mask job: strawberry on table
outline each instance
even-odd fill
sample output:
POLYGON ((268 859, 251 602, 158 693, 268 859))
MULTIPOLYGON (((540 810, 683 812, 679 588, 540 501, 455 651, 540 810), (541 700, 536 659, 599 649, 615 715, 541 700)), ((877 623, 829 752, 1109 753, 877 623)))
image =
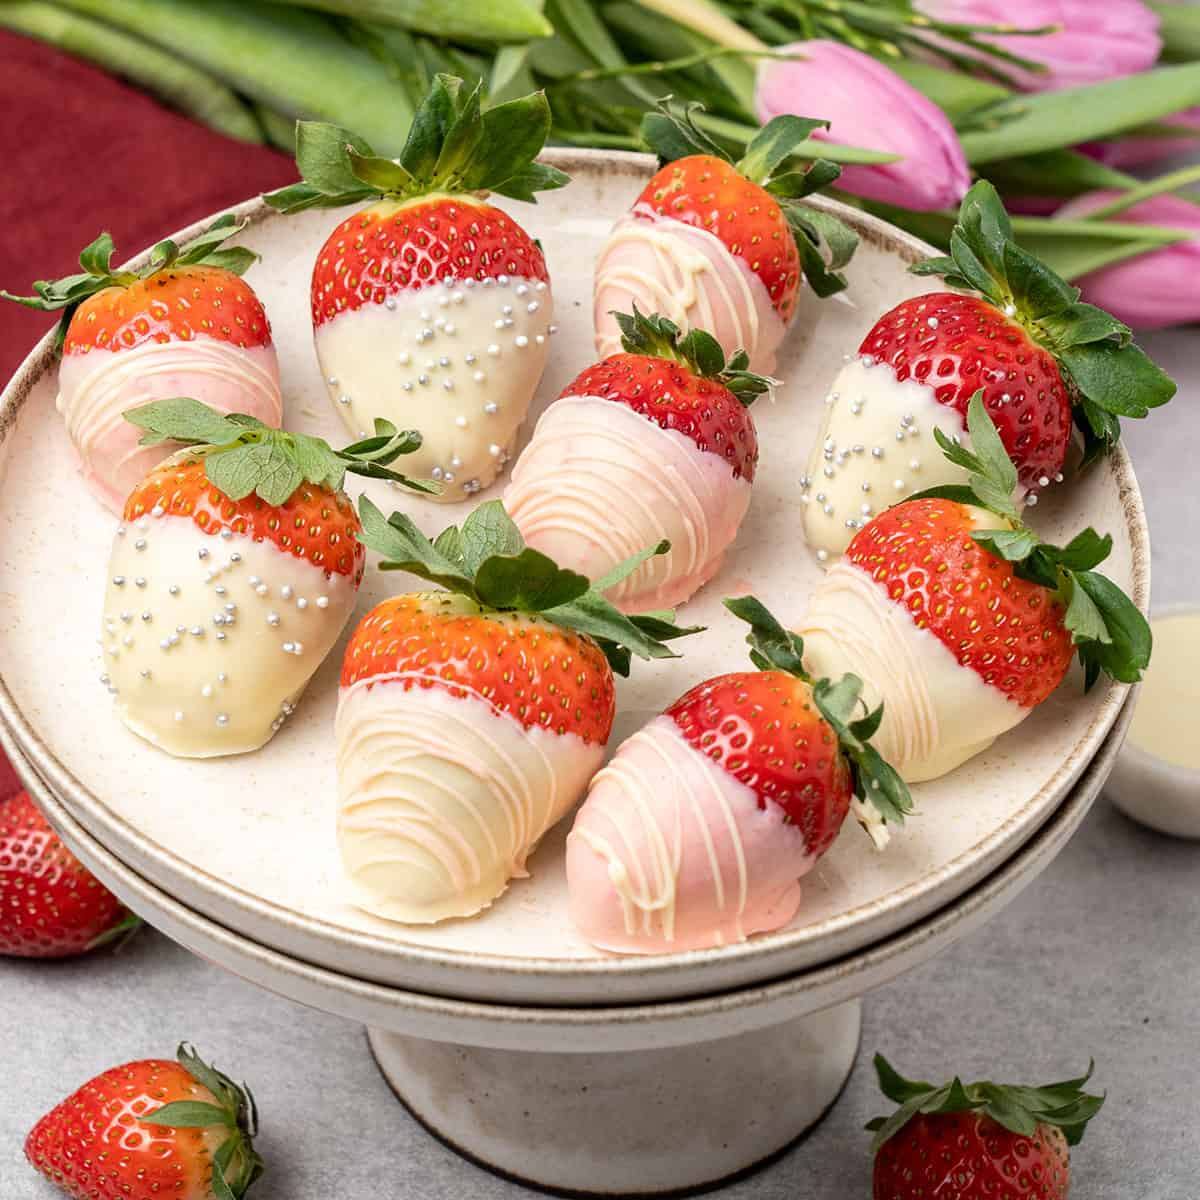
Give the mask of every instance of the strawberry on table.
POLYGON ((758 452, 756 433, 748 405, 773 382, 746 371, 746 355, 740 351, 729 363, 711 335, 695 328, 685 336, 666 318, 644 315, 635 308, 632 315, 618 314, 625 350, 584 370, 540 418, 532 438, 516 462, 504 502, 527 544, 591 579, 623 611, 642 611, 681 604, 716 574, 748 508, 758 452), (607 588, 602 577, 639 549, 666 539, 673 551, 650 559, 615 585, 607 588))
POLYGON ((186 446, 149 474, 129 495, 111 553, 101 636, 104 670, 101 681, 116 698, 116 713, 130 729, 167 752, 187 758, 242 753, 262 746, 290 715, 305 686, 342 631, 355 602, 364 564, 357 514, 341 487, 346 472, 392 480, 423 491, 426 487, 388 469, 388 464, 419 445, 419 438, 378 421, 375 436, 336 452, 319 438, 271 429, 245 414, 224 415, 190 398, 175 398, 132 410, 125 418, 145 432, 144 444, 171 442, 186 446))
POLYGON ((179 395, 191 395, 221 412, 246 412, 275 427, 282 421, 282 403, 278 367, 267 316, 252 288, 239 277, 257 258, 249 249, 220 245, 245 227, 228 214, 183 248, 168 239, 155 246, 148 264, 137 273, 112 267, 113 240, 103 233, 80 254, 82 273, 54 281, 37 281, 33 297, 1 296, 41 311, 62 311, 56 335, 62 350, 57 402, 89 487, 104 505, 118 512, 128 492, 162 458, 159 450, 137 446, 137 432, 121 418, 129 408, 179 395))
POLYGON ((1176 385, 1131 342, 1131 330, 1102 310, 1079 302, 1079 292, 1014 242, 1009 218, 992 184, 981 180, 964 199, 951 243, 953 257, 928 260, 912 268, 917 275, 942 275, 955 292, 933 292, 904 301, 878 319, 826 393, 823 422, 800 486, 804 534, 822 563, 838 557, 871 516, 914 490, 966 480, 963 467, 942 457, 934 440, 938 432, 970 445, 966 419, 968 401, 978 391, 1018 473, 1013 495, 1019 504, 1035 504, 1040 491, 1061 477, 1071 440, 1073 414, 1091 458, 1118 441, 1120 417, 1143 417, 1172 397, 1176 385))
POLYGON ((550 129, 550 111, 542 92, 481 111, 480 87, 468 92, 459 79, 440 74, 416 114, 399 160, 378 157, 362 139, 333 125, 301 121, 297 128, 297 162, 305 181, 266 195, 267 202, 284 212, 371 202, 341 221, 320 250, 313 270, 311 298, 316 351, 332 403, 351 432, 363 437, 378 417, 420 432, 425 440, 412 469, 442 484, 441 500, 458 501, 489 485, 507 461, 547 360, 549 336, 555 332, 549 277, 541 248, 509 215, 484 200, 488 192, 532 202, 537 191, 564 186, 567 176, 534 161, 550 129))
POLYGON ((756 598, 725 600, 726 608, 752 627, 747 639, 756 671, 726 674, 698 684, 621 745, 610 763, 594 777, 567 842, 567 873, 572 919, 585 938, 605 950, 649 954, 722 946, 787 924, 800 903, 800 880, 831 846, 852 806, 879 845, 886 842, 885 821, 901 822, 912 805, 906 786, 869 743, 882 714, 860 706, 861 681, 849 675, 836 682, 809 677, 802 665, 802 640, 784 630, 756 598))
POLYGON ((697 326, 713 334, 729 359, 744 347, 753 370, 769 374, 795 309, 802 278, 823 298, 846 287, 838 270, 848 262, 858 241, 854 233, 834 216, 799 201, 838 178, 839 167, 819 158, 804 170, 793 156, 820 122, 789 115, 776 117, 752 140, 743 158, 735 163, 701 128, 697 118, 704 106, 665 101, 642 121, 642 139, 659 158, 660 166, 627 215, 618 221, 595 266, 594 315, 597 354, 604 356, 620 351, 622 333, 611 313, 640 309, 663 314, 684 331, 697 326))
POLYGON ((263 1172, 263 1163, 251 1142, 257 1131, 257 1113, 251 1093, 202 1061, 189 1045, 180 1045, 177 1060, 144 1060, 112 1068, 82 1086, 39 1121, 25 1142, 26 1157, 41 1174, 77 1200, 240 1200, 263 1172))
POLYGON ((900 1106, 890 1117, 873 1119, 866 1128, 874 1132, 873 1200, 1050 1200, 1067 1200, 1070 1180, 1070 1148, 1078 1144, 1106 1098, 1084 1092, 1093 1068, 1082 1077, 1039 1087, 978 1083, 965 1085, 957 1078, 941 1086, 905 1079, 878 1053, 874 1061, 882 1092, 900 1106))
MULTIPOLYGON (((676 627, 668 614, 627 618, 591 589, 587 580, 526 545, 499 501, 491 501, 430 543, 402 513, 386 518, 364 497, 360 502, 364 542, 383 556, 382 568, 404 570, 448 589, 398 595, 379 604, 358 624, 345 652, 336 728, 339 799, 338 834, 343 863, 358 905, 388 919, 420 924, 473 915, 495 901, 513 877, 526 876, 526 861, 546 831, 569 811, 601 761, 614 718, 614 671, 627 675, 632 654, 644 659, 674 657, 665 642, 695 631, 676 627)), ((667 548, 663 543, 634 557, 624 570, 667 548)))
POLYGON ((972 452, 937 431, 937 444, 970 484, 938 486, 884 511, 856 534, 844 557, 824 575, 798 628, 805 640, 807 665, 816 674, 852 671, 864 678, 867 702, 886 706, 877 740, 882 752, 909 783, 939 777, 987 748, 997 737, 1020 722, 1060 685, 1076 652, 1083 664, 1087 689, 1103 673, 1120 682, 1135 683, 1150 660, 1151 636, 1147 621, 1125 594, 1095 569, 1109 554, 1113 540, 1087 528, 1061 548, 1046 544, 1022 522, 1013 499, 1018 475, 978 393, 968 406, 967 423, 972 452))
POLYGON ((64 844, 26 792, 22 791, 0 802, 0 954, 32 958, 57 958, 78 955, 115 939, 138 923, 136 918, 84 868, 64 844))

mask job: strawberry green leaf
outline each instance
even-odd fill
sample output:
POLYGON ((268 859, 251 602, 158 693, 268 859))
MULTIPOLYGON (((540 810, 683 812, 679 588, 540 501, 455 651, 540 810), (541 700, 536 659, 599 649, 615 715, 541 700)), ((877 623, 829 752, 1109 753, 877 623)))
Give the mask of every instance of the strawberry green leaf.
POLYGON ((1039 544, 1039 539, 1033 531, 1023 527, 1018 529, 996 529, 978 530, 972 533, 972 539, 987 548, 998 557, 1010 562, 1022 562, 1029 558, 1039 544))
POLYGON ((817 159, 805 170, 794 170, 772 177, 764 187, 768 192, 780 199, 798 200, 815 193, 836 182, 841 173, 841 166, 826 159, 817 159))
POLYGON ((784 215, 793 236, 805 278, 818 298, 826 298, 845 289, 847 282, 840 270, 849 260, 858 244, 858 235, 836 217, 798 203, 789 203, 784 208, 784 215))
POLYGON ((696 328, 683 337, 677 325, 660 314, 643 314, 634 303, 632 313, 612 312, 622 334, 622 345, 628 353, 661 358, 679 363, 693 374, 716 381, 726 387, 744 405, 749 406, 757 396, 770 389, 775 381, 744 369, 749 359, 741 350, 727 363, 721 346, 712 335, 696 328))
POLYGON ((582 596, 589 590, 589 582, 585 576, 557 566, 549 557, 531 548, 526 548, 515 554, 496 554, 486 557, 478 566, 475 576, 475 591, 480 603, 494 610, 538 613, 568 604, 582 596))
MULTIPOLYGON (((1129 597, 1104 576, 1092 571, 1078 571, 1071 574, 1076 588, 1085 592, 1101 616, 1108 639, 1097 638, 1083 643, 1079 649, 1086 669, 1090 660, 1103 672, 1119 682, 1134 683, 1139 681, 1151 658, 1153 641, 1149 623, 1129 597)), ((1083 639, 1076 637, 1077 644, 1083 639)))
POLYGON ((211 1175, 211 1189, 213 1193, 214 1200, 239 1200, 236 1195, 229 1186, 223 1168, 215 1167, 211 1175))
POLYGON ((107 277, 112 274, 111 261, 114 251, 114 244, 110 234, 104 231, 80 253, 79 261, 85 273, 92 276, 107 277))
POLYGON ((175 1128, 203 1128, 228 1124, 230 1116, 225 1109, 209 1103, 198 1101, 179 1101, 164 1105, 150 1113, 137 1118, 140 1123, 175 1128))
POLYGON ((276 439, 270 439, 244 443, 222 453, 206 456, 205 473, 210 482, 230 499, 236 501, 255 493, 267 503, 275 506, 283 504, 305 479, 294 456, 289 455, 276 439))
POLYGON ((1049 338, 1061 351, 1077 345, 1083 345, 1095 342, 1115 341, 1118 346, 1128 345, 1132 337, 1132 332, 1129 327, 1102 309, 1084 302, 1075 302, 1055 314, 1048 314, 1039 318, 1039 323, 1049 338))
POLYGON ((169 440, 185 444, 198 444, 221 445, 236 439, 243 431, 223 414, 189 397, 176 397, 135 407, 125 412, 124 419, 147 432, 140 440, 141 445, 153 445, 169 440))
POLYGON ((1094 342, 1069 346, 1062 351, 1060 358, 1077 388, 1090 403, 1118 417, 1144 418, 1151 409, 1167 403, 1175 394, 1176 384, 1137 347, 1131 344, 1122 347, 1113 341, 1094 342))
POLYGON ((761 602, 751 595, 737 598, 728 598, 723 601, 725 607, 735 616, 749 624, 751 628, 745 639, 750 648, 750 659, 759 670, 777 670, 790 674, 807 682, 812 680, 803 667, 803 641, 800 636, 785 629, 761 602))
POLYGON ((749 143, 743 156, 736 165, 738 172, 751 181, 763 185, 771 178, 776 168, 796 154, 799 148, 817 129, 829 129, 829 121, 805 118, 790 114, 784 114, 775 117, 762 127, 749 143))
POLYGON ((603 593, 620 583, 645 562, 651 558, 668 553, 672 547, 669 540, 664 539, 658 543, 645 548, 629 558, 618 564, 603 576, 592 582, 593 590, 603 593))
POLYGON ((705 112, 705 106, 697 101, 684 103, 668 97, 659 101, 656 110, 648 112, 643 116, 640 131, 641 140, 658 157, 660 165, 694 155, 710 155, 728 163, 732 162, 731 157, 695 122, 695 114, 705 112))
POLYGON ((468 516, 461 529, 460 540, 462 560, 467 569, 477 572, 485 560, 493 556, 517 556, 525 549, 525 541, 500 500, 492 500, 481 505, 468 516))
POLYGON ((1061 549, 1043 544, 1041 549, 1051 561, 1070 571, 1084 571, 1092 569, 1108 558, 1113 544, 1111 535, 1099 535, 1092 527, 1087 527, 1073 538, 1068 544, 1061 549))
POLYGON ((361 154, 352 149, 348 149, 347 158, 351 171, 360 185, 365 185, 369 194, 402 194, 413 184, 413 177, 401 164, 393 160, 378 156, 361 154))
POLYGON ((440 585, 454 592, 476 599, 473 577, 463 562, 454 560, 428 540, 405 514, 396 512, 388 519, 365 495, 359 498, 359 512, 362 528, 359 539, 364 545, 380 554, 385 561, 380 564, 383 570, 403 570, 440 585))
MULTIPOLYGON (((397 512, 387 519, 365 495, 358 503, 363 528, 359 540, 382 555, 381 570, 405 570, 473 600, 486 610, 540 613, 553 623, 593 638, 617 672, 627 675, 632 654, 644 659, 675 657, 665 642, 700 631, 696 628, 676 626, 671 613, 632 617, 622 614, 580 575, 559 567, 546 556, 525 546, 499 501, 483 504, 461 528, 441 533, 435 543, 429 541, 406 515, 397 512)), ((664 553, 670 544, 663 541, 652 552, 664 553)))
POLYGON ((374 152, 367 142, 350 131, 333 124, 314 121, 298 121, 296 127, 296 162, 304 181, 327 196, 353 196, 357 198, 370 191, 370 186, 355 173, 350 153, 372 158, 374 152))
POLYGON ((1066 313, 1078 303, 1080 290, 1069 284, 1050 268, 1013 242, 1007 242, 1003 252, 1003 270, 1009 291, 1019 310, 1037 313, 1039 322, 1057 318, 1061 321, 1066 313))
POLYGON ((979 499, 973 490, 968 485, 959 485, 949 484, 935 486, 912 494, 905 500, 942 499, 956 503, 975 506, 979 504, 979 499))
POLYGON ((904 1079, 878 1054, 875 1060, 881 1091, 900 1106, 888 1118, 874 1118, 866 1127, 875 1133, 871 1151, 875 1154, 885 1142, 901 1133, 905 1126, 918 1114, 934 1117, 941 1114, 973 1111, 987 1116, 1017 1136, 1026 1137, 1034 1135, 1039 1125, 1055 1126, 1062 1130, 1069 1144, 1074 1145, 1082 1138, 1086 1125, 1098 1112, 1104 1101, 1104 1096, 1091 1095, 1081 1090, 1091 1077, 1091 1069, 1084 1077, 1041 1088, 998 1084, 988 1081, 966 1084, 957 1078, 940 1087, 904 1079))

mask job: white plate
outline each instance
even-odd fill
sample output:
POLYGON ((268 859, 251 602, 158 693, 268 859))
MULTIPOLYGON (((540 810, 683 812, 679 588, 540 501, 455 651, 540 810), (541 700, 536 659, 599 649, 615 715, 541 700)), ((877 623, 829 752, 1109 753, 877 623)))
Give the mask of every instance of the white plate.
MULTIPOLYGON (((596 951, 575 934, 567 917, 562 852, 568 820, 548 837, 531 862, 532 873, 479 918, 425 928, 390 925, 354 909, 344 898, 333 831, 335 796, 332 731, 340 653, 336 651, 317 674, 295 717, 265 750, 238 759, 174 761, 128 733, 111 714, 96 639, 113 520, 83 490, 54 407, 55 357, 44 341, 8 385, 0 409, 0 597, 5 615, 0 650, 0 710, 15 739, 85 827, 138 872, 200 912, 267 946, 350 975, 429 993, 515 1002, 587 1004, 641 1001, 724 990, 829 961, 900 930, 955 898, 1014 853, 1054 810, 1096 752, 1118 713, 1126 689, 1102 684, 1084 699, 1076 674, 1020 727, 958 772, 915 790, 918 812, 882 856, 851 823, 805 883, 802 909, 789 928, 734 947, 647 959, 619 959, 596 951)), ((683 645, 683 660, 635 667, 633 679, 620 683, 613 745, 698 680, 745 664, 743 632, 719 607, 722 596, 753 591, 785 621, 798 619, 819 571, 798 534, 798 490, 825 388, 881 311, 930 287, 906 272, 927 248, 881 222, 834 205, 864 235, 845 296, 822 304, 806 296, 778 367, 785 386, 754 409, 763 451, 751 511, 719 577, 682 614, 711 628, 683 645)), ((534 415, 591 359, 591 265, 612 220, 630 204, 652 165, 644 156, 556 150, 546 157, 574 175, 572 186, 511 210, 545 246, 560 325, 534 415)), ((271 316, 280 355, 289 425, 340 438, 316 366, 309 329, 308 278, 315 252, 341 214, 317 211, 283 219, 253 201, 242 209, 253 222, 240 240, 264 256, 248 275, 271 316)), ((1049 538, 1065 537, 1088 522, 1115 537, 1107 572, 1145 608, 1149 587, 1149 551, 1141 500, 1128 458, 1120 452, 1047 496, 1037 511, 1037 527, 1049 538)), ((371 485, 377 503, 403 506, 431 534, 468 509, 434 504, 371 485)), ((357 611, 361 614, 405 581, 369 568, 357 611)))

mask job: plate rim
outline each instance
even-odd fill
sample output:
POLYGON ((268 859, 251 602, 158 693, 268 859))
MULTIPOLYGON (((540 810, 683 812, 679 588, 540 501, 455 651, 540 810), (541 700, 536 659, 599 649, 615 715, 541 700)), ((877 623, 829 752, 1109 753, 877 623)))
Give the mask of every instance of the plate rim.
MULTIPOLYGON (((1096 753, 1119 715, 1130 685, 1110 684, 1102 706, 1052 776, 1020 809, 973 846, 899 890, 799 929, 760 934, 736 945, 645 956, 614 956, 583 959, 501 955, 415 944, 382 932, 358 931, 291 910, 227 882, 183 860, 110 809, 58 760, 22 711, 0 673, 0 719, 18 746, 90 832, 133 847, 168 877, 184 877, 193 888, 258 921, 299 932, 308 939, 449 974, 518 975, 532 982, 619 978, 631 985, 641 979, 652 994, 654 981, 685 970, 702 974, 709 966, 763 968, 760 977, 769 977, 771 960, 822 941, 833 941, 856 926, 941 889, 953 876, 993 870, 1019 850, 1054 813, 1096 753)), ((1110 470, 1131 543, 1134 603, 1145 614, 1149 609, 1151 560, 1146 513, 1129 454, 1122 441, 1096 469, 1110 470)), ((34 346, 0 394, 0 464, 8 436, 27 397, 58 360, 53 328, 34 346)), ((847 221, 865 240, 915 262, 938 251, 909 233, 852 206, 824 197, 811 197, 808 202, 847 221)), ((564 170, 619 168, 644 176, 656 162, 648 153, 555 147, 541 157, 564 170)), ((181 242, 197 235, 225 212, 247 220, 247 227, 283 217, 259 196, 200 219, 171 236, 181 242)), ((127 267, 143 266, 151 252, 150 246, 129 260, 127 267)), ((848 951, 830 951, 835 959, 848 951)), ((937 908, 954 900, 943 897, 937 908)))

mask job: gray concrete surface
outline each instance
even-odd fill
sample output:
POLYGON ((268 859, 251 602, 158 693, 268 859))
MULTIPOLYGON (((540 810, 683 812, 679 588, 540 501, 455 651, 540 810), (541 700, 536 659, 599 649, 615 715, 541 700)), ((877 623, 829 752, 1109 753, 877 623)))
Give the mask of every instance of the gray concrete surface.
MULTIPOLYGON (((1195 1200, 1200 1194, 1200 1157, 1194 1131, 1197 1097, 1194 1071, 1200 1044, 1200 846, 1162 838, 1131 824, 1102 798, 1064 854, 1002 916, 942 957, 868 998, 863 1055, 838 1106, 804 1143, 767 1169, 721 1192, 732 1200, 851 1200, 871 1194, 864 1123, 879 1110, 868 1055, 878 1047, 908 1074, 939 1079, 952 1073, 1033 1082, 1068 1077, 1096 1057, 1096 1084, 1110 1100, 1075 1155, 1074 1195, 1079 1200, 1195 1200)), ((92 1074, 123 1060, 168 1054, 182 1037, 253 1086, 265 1116, 261 1148, 270 1165, 256 1200, 518 1200, 529 1193, 467 1164, 426 1135, 394 1100, 373 1066, 362 1029, 262 992, 147 932, 116 954, 56 965, 0 960, 0 1200, 49 1200, 58 1193, 29 1169, 20 1154, 23 1137, 41 1114, 92 1074)), ((1129 434, 1154 533, 1155 600, 1200 599, 1200 491, 1195 464, 1200 442, 1200 337, 1188 330, 1144 340, 1183 384, 1177 401, 1129 434)))

